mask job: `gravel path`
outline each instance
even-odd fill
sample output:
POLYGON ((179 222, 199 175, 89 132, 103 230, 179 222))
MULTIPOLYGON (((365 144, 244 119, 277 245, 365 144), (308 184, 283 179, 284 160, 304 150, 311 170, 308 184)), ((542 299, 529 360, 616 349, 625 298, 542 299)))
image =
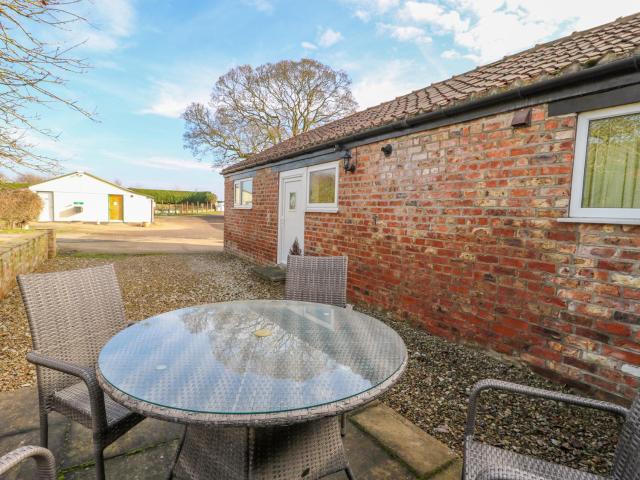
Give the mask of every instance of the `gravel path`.
MULTIPOLYGON (((539 387, 569 391, 540 377, 526 368, 500 360, 478 349, 451 343, 401 322, 397 322, 373 312, 368 312, 391 325, 404 338, 411 356, 407 371, 402 381, 382 400, 428 432, 461 454, 469 387, 482 378, 496 378, 539 387)), ((121 284, 128 319, 136 321, 158 313, 196 304, 254 298, 280 298, 283 287, 259 280, 250 271, 251 264, 237 258, 220 253, 205 254, 129 256, 60 256, 44 264, 40 271, 64 270, 108 263, 114 263, 121 284)), ((621 421, 609 415, 584 409, 567 408, 548 401, 526 401, 521 397, 503 394, 484 394, 477 437, 493 444, 604 475, 609 469, 621 421)), ((15 288, 0 304, 0 391, 9 391, 35 383, 35 372, 23 357, 30 347, 28 327, 18 292, 15 288)))

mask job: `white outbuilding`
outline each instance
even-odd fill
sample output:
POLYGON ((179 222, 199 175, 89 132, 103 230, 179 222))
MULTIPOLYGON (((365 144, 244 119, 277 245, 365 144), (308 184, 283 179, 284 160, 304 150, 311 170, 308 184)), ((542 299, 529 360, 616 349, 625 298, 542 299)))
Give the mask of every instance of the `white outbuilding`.
POLYGON ((152 198, 142 195, 85 172, 77 171, 28 187, 41 197, 44 206, 38 220, 44 222, 52 221, 71 222, 76 221, 101 223, 106 222, 152 223, 154 216, 154 202, 152 198))

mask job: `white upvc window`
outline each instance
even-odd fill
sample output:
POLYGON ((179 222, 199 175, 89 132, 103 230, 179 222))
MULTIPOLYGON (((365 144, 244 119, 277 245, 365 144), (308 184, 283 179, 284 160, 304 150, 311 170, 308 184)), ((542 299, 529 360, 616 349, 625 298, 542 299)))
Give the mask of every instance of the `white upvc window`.
POLYGON ((306 211, 313 212, 338 212, 338 194, 339 162, 331 162, 329 163, 315 165, 307 168, 306 183, 307 181, 307 200, 306 211))
POLYGON ((576 135, 575 154, 570 205, 570 219, 605 222, 610 219, 613 223, 624 223, 625 219, 630 220, 634 223, 640 220, 640 103, 582 113, 579 115, 576 135))
POLYGON ((234 181, 234 208, 242 208, 247 209, 252 208, 252 189, 253 178, 247 178, 234 181))

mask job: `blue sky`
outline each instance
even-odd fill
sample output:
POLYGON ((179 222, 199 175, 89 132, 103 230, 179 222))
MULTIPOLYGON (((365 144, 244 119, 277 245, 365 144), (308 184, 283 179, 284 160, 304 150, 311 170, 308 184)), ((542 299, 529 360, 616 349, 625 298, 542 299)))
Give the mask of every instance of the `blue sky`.
POLYGON ((216 78, 238 64, 258 65, 283 59, 315 58, 337 69, 345 70, 353 81, 352 90, 362 109, 539 43, 634 12, 634 1, 589 2, 569 0, 444 0, 440 1, 372 0, 327 0, 319 1, 251 0, 206 1, 150 0, 85 0, 82 12, 89 24, 72 26, 72 30, 57 34, 57 41, 86 41, 75 52, 94 66, 87 73, 70 77, 64 93, 97 114, 93 122, 68 109, 56 106, 43 112, 40 125, 58 133, 58 141, 37 137, 31 139, 44 152, 61 160, 61 171, 84 170, 127 186, 208 190, 222 195, 223 179, 205 162, 196 162, 182 144, 183 122, 179 115, 191 101, 205 101, 216 78))

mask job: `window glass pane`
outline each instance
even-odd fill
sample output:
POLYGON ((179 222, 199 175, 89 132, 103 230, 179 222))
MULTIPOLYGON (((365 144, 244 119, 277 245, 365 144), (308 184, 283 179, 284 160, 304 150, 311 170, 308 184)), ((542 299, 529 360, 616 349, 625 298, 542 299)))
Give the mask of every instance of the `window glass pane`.
POLYGON ((336 203, 335 192, 336 168, 330 168, 330 169, 314 171, 309 174, 309 204, 320 203, 336 203))
POLYGON ((248 180, 241 183, 242 187, 242 205, 250 205, 252 202, 252 180, 248 180))
POLYGON ((582 208, 640 208, 640 113, 602 119, 592 120, 589 124, 582 204, 582 208))
POLYGON ((240 182, 236 182, 234 185, 234 205, 240 205, 240 198, 241 200, 240 191, 240 182))

